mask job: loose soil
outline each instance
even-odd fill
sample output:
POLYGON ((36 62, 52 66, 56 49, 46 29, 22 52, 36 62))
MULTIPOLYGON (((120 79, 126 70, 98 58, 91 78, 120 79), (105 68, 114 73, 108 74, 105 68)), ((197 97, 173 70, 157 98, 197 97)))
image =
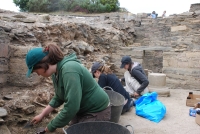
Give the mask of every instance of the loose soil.
MULTIPOLYGON (((161 122, 157 123, 152 122, 139 116, 135 115, 135 108, 133 108, 128 112, 121 116, 119 123, 120 124, 124 126, 129 124, 133 126, 135 134, 172 134, 170 133, 177 134, 189 134, 187 133, 196 134, 200 134, 200 127, 199 125, 195 123, 195 118, 190 116, 189 115, 189 109, 191 108, 186 106, 186 98, 190 90, 174 89, 170 89, 171 95, 170 97, 158 97, 158 99, 162 102, 163 102, 167 109, 167 113, 165 117, 161 122)), ((36 115, 40 113, 42 111, 43 107, 40 106, 35 104, 36 108, 36 112, 35 113, 30 115, 26 115, 18 109, 10 111, 8 115, 4 120, 6 121, 5 123, 8 127, 12 134, 35 134, 37 128, 41 127, 45 127, 51 119, 55 117, 57 113, 52 113, 39 124, 32 127, 33 128, 24 129, 23 126, 27 123, 19 123, 20 118, 24 118, 30 120, 36 115)), ((52 87, 48 85, 43 85, 43 86, 31 88, 23 88, 5 87, 1 90, 0 97, 1 98, 5 95, 10 94, 14 96, 12 100, 4 100, 6 101, 6 105, 19 98, 25 94, 29 96, 29 94, 32 101, 36 96, 40 90, 52 90, 50 91, 54 90, 46 87, 52 87), (27 93, 25 92, 30 91, 27 93), (20 92, 21 94, 18 93, 20 92)), ((63 134, 63 133, 62 129, 57 129, 53 134, 63 134)), ((194 91, 194 93, 200 94, 200 91, 194 91)), ((29 105, 29 101, 27 101, 27 105, 29 105)), ((33 104, 35 103, 30 103, 33 104)))

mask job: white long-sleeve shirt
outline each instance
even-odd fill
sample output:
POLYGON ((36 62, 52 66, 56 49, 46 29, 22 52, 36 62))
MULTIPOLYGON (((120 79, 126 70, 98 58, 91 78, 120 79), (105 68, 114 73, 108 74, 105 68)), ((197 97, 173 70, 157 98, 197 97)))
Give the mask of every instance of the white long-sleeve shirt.
MULTIPOLYGON (((128 93, 131 94, 135 93, 140 86, 139 82, 133 77, 131 75, 129 72, 130 71, 126 71, 124 74, 125 81, 126 87, 124 88, 128 91, 126 92, 130 92, 128 93)), ((142 93, 140 94, 142 95, 149 92, 148 88, 146 87, 142 93)))

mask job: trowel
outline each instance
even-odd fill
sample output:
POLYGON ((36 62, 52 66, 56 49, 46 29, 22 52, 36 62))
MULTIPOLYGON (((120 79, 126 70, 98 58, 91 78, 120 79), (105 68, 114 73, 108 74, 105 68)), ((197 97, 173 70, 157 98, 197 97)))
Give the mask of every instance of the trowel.
MULTIPOLYGON (((41 128, 37 128, 36 132, 37 131, 35 134, 45 134, 46 131, 45 130, 43 127, 39 127, 41 128)), ((33 128, 33 122, 32 124, 29 120, 29 122, 27 122, 25 126, 22 128, 26 129, 33 128)))
POLYGON ((26 129, 34 127, 33 126, 33 125, 30 120, 29 122, 27 122, 23 128, 26 129))

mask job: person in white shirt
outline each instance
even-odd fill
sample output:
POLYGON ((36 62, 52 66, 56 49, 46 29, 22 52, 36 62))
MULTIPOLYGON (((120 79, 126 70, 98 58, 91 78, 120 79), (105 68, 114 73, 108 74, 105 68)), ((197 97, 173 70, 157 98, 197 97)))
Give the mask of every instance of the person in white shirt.
POLYGON ((166 18, 166 11, 164 11, 162 15, 162 18, 166 18))
MULTIPOLYGON (((135 92, 137 92, 137 89, 141 86, 137 80, 133 77, 131 75, 129 72, 130 71, 125 71, 124 75, 125 81, 125 86, 126 84, 125 88, 126 90, 130 95, 131 96, 133 97, 135 92)), ((141 96, 142 95, 149 92, 148 87, 147 87, 141 92, 141 96)))

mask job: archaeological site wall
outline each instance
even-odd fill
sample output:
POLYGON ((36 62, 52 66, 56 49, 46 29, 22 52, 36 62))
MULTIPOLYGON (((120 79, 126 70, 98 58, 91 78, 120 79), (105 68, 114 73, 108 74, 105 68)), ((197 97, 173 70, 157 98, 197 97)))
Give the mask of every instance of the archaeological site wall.
POLYGON ((130 55, 134 61, 141 63, 145 69, 151 70, 154 72, 165 73, 167 76, 167 86, 174 88, 195 89, 199 89, 200 85, 200 23, 200 10, 195 9, 195 11, 187 12, 182 14, 170 16, 167 18, 159 18, 155 19, 147 18, 145 14, 132 15, 128 13, 102 14, 98 16, 93 16, 81 17, 61 15, 58 16, 52 15, 20 13, 15 13, 7 11, 0 11, 0 82, 0 86, 6 85, 17 86, 33 86, 39 84, 44 79, 33 74, 31 78, 26 78, 25 75, 27 68, 25 64, 25 55, 32 47, 41 46, 45 46, 50 43, 53 43, 59 46, 66 55, 72 52, 76 52, 78 57, 87 68, 89 69, 94 61, 103 61, 108 65, 110 65, 115 73, 122 78, 124 70, 119 68, 121 57, 125 55, 130 55))

